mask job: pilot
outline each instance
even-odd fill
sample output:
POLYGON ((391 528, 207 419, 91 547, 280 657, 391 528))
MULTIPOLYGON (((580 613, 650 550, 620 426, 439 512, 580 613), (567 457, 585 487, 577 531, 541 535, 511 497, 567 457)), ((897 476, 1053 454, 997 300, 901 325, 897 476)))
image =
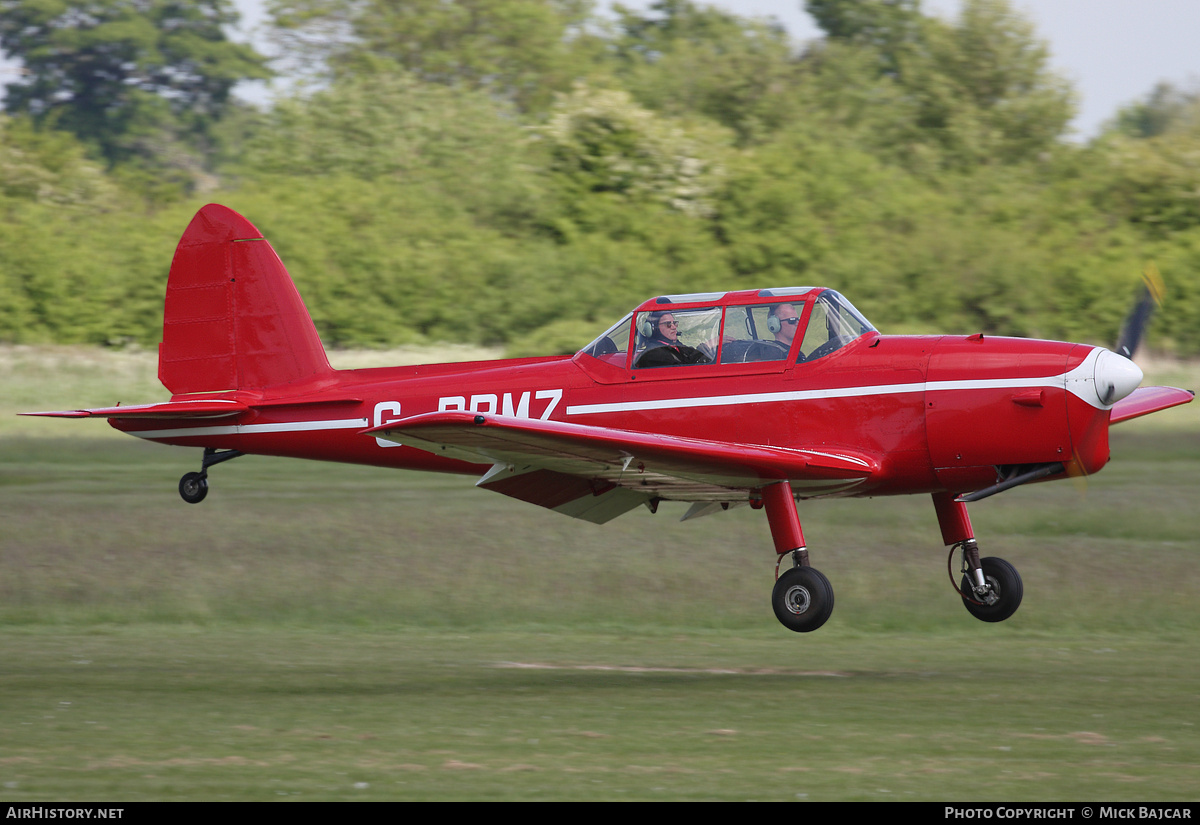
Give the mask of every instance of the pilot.
POLYGON ((649 312, 648 317, 639 322, 639 331, 646 349, 638 358, 635 367, 653 367, 686 364, 708 363, 712 359, 701 350, 681 344, 678 339, 678 325, 673 314, 669 311, 649 312))
POLYGON ((782 350, 784 357, 790 351, 798 326, 799 320, 798 313, 792 304, 786 303, 772 306, 768 312, 767 325, 768 329, 774 336, 773 343, 782 350))

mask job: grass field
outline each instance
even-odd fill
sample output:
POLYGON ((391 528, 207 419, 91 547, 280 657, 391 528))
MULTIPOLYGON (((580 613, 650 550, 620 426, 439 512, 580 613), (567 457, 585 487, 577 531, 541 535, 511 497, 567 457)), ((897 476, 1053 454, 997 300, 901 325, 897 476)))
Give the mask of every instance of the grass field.
MULTIPOLYGON (((248 456, 213 470, 210 497, 199 507, 183 504, 174 489, 180 474, 199 465, 195 451, 151 445, 110 432, 102 423, 17 419, 14 411, 160 399, 151 356, 63 350, 0 351, 0 799, 7 801, 506 799, 1020 800, 1193 801, 1200 799, 1199 658, 1200 404, 1173 410, 1114 429, 1114 462, 1082 488, 1069 483, 1031 486, 976 504, 971 513, 985 553, 1014 562, 1025 579, 1025 601, 1012 620, 993 626, 971 619, 950 587, 932 506, 927 498, 801 503, 813 561, 833 582, 838 604, 828 625, 814 634, 794 635, 778 626, 768 605, 774 558, 764 517, 746 508, 680 525, 681 506, 635 512, 599 528, 474 489, 470 480, 248 456)), ((1156 364, 1150 380, 1195 387, 1200 369, 1156 364)))

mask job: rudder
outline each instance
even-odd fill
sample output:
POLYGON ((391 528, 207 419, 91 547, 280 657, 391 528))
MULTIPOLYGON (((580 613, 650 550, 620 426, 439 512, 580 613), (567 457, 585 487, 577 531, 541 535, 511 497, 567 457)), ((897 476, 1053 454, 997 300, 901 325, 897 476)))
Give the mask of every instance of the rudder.
POLYGON ((159 353, 159 379, 172 394, 261 388, 289 383, 332 372, 322 344, 310 316, 283 263, 256 227, 238 213, 221 205, 210 204, 199 210, 181 237, 170 268, 165 301, 163 339, 159 353))

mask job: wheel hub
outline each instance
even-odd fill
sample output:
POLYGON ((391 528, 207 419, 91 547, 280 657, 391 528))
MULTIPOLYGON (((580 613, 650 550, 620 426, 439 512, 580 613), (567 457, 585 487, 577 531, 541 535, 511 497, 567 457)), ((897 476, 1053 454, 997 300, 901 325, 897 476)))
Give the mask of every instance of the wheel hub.
POLYGON ((795 615, 802 615, 808 610, 811 604, 811 597, 807 588, 799 585, 795 585, 787 590, 784 598, 784 602, 788 611, 795 615))
POLYGON ((973 588, 974 594, 976 598, 986 605, 994 605, 999 599, 999 589, 997 580, 989 575, 986 579, 986 585, 981 588, 977 587, 973 588))

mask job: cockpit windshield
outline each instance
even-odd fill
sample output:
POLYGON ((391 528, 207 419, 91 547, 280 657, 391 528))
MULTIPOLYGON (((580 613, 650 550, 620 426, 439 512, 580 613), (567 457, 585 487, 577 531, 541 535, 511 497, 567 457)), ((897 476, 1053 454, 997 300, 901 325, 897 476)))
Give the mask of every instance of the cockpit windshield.
POLYGON ((625 361, 629 342, 632 313, 629 313, 600 336, 580 351, 584 353, 619 366, 623 366, 625 361))
POLYGON ((823 357, 839 349, 862 335, 876 330, 850 302, 834 290, 824 290, 816 298, 801 346, 801 360, 812 361, 823 357))

